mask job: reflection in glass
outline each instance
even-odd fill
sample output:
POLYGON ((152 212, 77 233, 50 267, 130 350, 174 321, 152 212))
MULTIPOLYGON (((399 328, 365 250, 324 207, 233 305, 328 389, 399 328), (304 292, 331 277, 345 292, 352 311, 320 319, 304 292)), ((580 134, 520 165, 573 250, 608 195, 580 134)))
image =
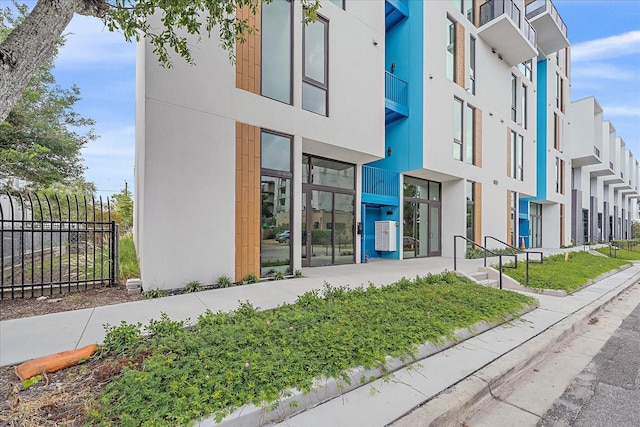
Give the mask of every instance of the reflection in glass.
POLYGON ((271 276, 278 272, 290 274, 290 251, 291 229, 290 225, 291 191, 291 179, 266 176, 262 176, 261 181, 261 277, 271 276))
POLYGON ((261 136, 261 162, 262 168, 290 172, 291 170, 291 163, 290 159, 291 153, 291 138, 284 136, 262 131, 261 136))
POLYGON ((302 105, 303 109, 309 111, 322 115, 326 115, 327 113, 326 90, 317 87, 303 81, 302 90, 302 105))
POLYGON ((262 54, 261 71, 261 95, 286 103, 291 104, 291 21, 292 3, 287 0, 276 0, 270 3, 263 3, 262 8, 262 25, 260 32, 262 47, 262 51, 269 54, 262 54))
POLYGON ((355 167, 351 164, 344 163, 326 159, 311 157, 303 161, 303 168, 306 160, 311 162, 310 175, 308 181, 304 181, 311 184, 327 186, 348 189, 355 189, 355 167))
POLYGON ((304 50, 305 54, 304 63, 304 76, 312 79, 322 84, 326 84, 325 79, 325 55, 326 51, 325 40, 326 22, 319 20, 315 22, 307 24, 304 28, 304 50))
POLYGON ((354 257, 355 250, 354 249, 354 195, 335 193, 334 220, 333 228, 334 236, 334 264, 347 264, 355 262, 354 257))
POLYGON ((333 192, 315 191, 311 191, 311 216, 309 225, 311 229, 311 266, 316 266, 331 265, 333 257, 332 232, 333 222, 332 216, 333 210, 333 192))

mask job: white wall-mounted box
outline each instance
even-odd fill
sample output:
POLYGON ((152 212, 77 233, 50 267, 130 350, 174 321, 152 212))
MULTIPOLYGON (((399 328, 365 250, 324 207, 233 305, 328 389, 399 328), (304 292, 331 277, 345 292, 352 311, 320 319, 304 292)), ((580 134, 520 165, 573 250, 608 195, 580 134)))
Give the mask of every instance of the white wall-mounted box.
POLYGON ((388 251, 392 252, 397 250, 396 238, 397 230, 395 221, 375 221, 375 251, 388 251))

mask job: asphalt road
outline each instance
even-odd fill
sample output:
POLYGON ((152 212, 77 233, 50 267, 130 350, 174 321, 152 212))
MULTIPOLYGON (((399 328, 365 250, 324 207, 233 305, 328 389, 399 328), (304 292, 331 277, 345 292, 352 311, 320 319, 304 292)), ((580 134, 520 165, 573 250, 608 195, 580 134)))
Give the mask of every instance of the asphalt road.
POLYGON ((599 427, 608 426, 623 427, 640 426, 640 304, 639 304, 614 333, 601 350, 572 382, 562 395, 547 412, 537 425, 542 426, 562 426, 599 427))

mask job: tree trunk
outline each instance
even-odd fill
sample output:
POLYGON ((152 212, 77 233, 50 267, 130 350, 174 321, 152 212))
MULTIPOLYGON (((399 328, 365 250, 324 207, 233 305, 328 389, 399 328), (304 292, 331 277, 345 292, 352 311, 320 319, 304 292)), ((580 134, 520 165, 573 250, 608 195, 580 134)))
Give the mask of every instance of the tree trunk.
POLYGON ((72 19, 74 12, 103 18, 109 6, 105 0, 39 0, 36 5, 22 23, 11 32, 5 41, 0 44, 0 122, 4 121, 13 107, 20 98, 31 78, 45 60, 50 57, 56 44, 62 33, 72 19))

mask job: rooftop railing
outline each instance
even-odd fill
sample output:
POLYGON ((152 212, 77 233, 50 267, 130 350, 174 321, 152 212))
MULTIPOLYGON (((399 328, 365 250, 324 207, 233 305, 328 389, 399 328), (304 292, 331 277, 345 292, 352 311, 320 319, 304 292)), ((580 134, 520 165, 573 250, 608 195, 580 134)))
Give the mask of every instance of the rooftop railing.
POLYGON ((555 20, 564 36, 567 37, 567 27, 551 0, 535 0, 525 6, 525 15, 527 19, 531 19, 543 13, 548 10, 553 19, 555 20))

